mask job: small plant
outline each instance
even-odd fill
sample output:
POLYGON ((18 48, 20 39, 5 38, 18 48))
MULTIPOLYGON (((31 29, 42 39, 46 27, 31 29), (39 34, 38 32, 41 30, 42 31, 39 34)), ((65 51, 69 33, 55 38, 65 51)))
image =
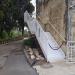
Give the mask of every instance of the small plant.
POLYGON ((32 48, 36 48, 37 46, 35 39, 35 37, 32 37, 23 41, 25 42, 23 44, 26 46, 28 46, 32 48))
POLYGON ((24 43, 23 44, 27 46, 32 47, 33 43, 33 42, 32 38, 31 38, 24 40, 24 43))

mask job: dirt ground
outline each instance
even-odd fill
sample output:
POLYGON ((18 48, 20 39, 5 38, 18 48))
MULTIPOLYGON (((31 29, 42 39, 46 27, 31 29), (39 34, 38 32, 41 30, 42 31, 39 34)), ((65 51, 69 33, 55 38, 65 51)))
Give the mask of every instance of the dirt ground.
POLYGON ((15 41, 17 42, 13 41, 15 42, 11 42, 7 44, 4 44, 0 45, 0 68, 1 70, 4 66, 6 62, 9 55, 11 54, 12 50, 19 49, 17 50, 21 49, 21 42, 23 41, 15 41))

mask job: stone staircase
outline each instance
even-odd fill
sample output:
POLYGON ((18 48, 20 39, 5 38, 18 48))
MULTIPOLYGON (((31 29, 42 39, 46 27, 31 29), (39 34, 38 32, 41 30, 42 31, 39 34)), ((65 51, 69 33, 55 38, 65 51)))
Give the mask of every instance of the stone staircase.
POLYGON ((57 62, 57 61, 63 61, 65 57, 65 55, 61 48, 59 48, 59 46, 55 40, 49 32, 45 32, 38 21, 37 20, 31 17, 27 11, 24 13, 24 22, 27 22, 28 26, 29 27, 31 34, 35 34, 36 37, 41 48, 41 49, 45 57, 47 59, 48 62, 57 62), (52 48, 55 48, 56 50, 52 49, 52 48), (51 48, 51 47, 53 47, 51 48), (50 45, 51 45, 51 46, 50 45))

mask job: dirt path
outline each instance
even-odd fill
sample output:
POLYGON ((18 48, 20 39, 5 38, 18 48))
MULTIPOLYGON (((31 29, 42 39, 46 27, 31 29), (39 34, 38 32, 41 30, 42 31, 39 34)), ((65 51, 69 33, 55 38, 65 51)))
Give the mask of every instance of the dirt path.
MULTIPOLYGON (((22 48, 22 41, 16 41, 16 42, 13 42, 7 45, 0 45, 0 59, 2 57, 5 58, 5 60, 3 59, 2 60, 4 60, 5 63, 4 64, 0 70, 0 75, 37 75, 36 71, 32 67, 29 66, 29 64, 27 62, 26 58, 24 57, 23 53, 22 53, 21 48, 22 48)), ((1 60, 0 60, 1 61, 1 60)), ((2 63, 3 63, 3 62, 2 63)))

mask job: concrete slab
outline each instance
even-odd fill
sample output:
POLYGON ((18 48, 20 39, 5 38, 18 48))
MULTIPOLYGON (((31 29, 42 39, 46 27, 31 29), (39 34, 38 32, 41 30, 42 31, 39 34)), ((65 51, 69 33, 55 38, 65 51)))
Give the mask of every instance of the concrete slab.
POLYGON ((6 57, 0 56, 0 68, 1 70, 4 66, 7 59, 6 57))
POLYGON ((30 67, 28 63, 27 63, 25 58, 24 55, 20 55, 22 54, 18 55, 13 54, 9 56, 5 66, 4 67, 2 71, 1 69, 0 75, 37 75, 36 71, 32 68, 30 67))
POLYGON ((34 66, 34 68, 36 68, 36 69, 39 74, 39 75, 75 75, 75 64, 72 63, 66 63, 66 62, 58 62, 58 63, 54 63, 54 64, 52 64, 52 67, 48 67, 49 65, 51 65, 51 64, 48 64, 48 66, 47 65, 37 65, 37 66, 34 66))

